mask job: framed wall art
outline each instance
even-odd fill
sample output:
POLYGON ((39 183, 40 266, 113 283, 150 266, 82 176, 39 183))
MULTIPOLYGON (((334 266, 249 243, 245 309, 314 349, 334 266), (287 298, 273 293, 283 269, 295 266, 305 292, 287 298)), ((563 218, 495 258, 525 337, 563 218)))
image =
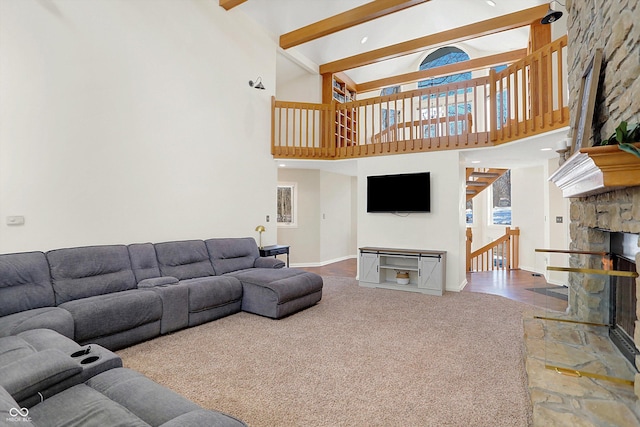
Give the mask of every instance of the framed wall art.
POLYGON ((602 49, 597 49, 588 64, 582 77, 579 93, 575 123, 573 129, 572 136, 571 153, 577 153, 586 143, 591 135, 596 96, 602 59, 602 49))

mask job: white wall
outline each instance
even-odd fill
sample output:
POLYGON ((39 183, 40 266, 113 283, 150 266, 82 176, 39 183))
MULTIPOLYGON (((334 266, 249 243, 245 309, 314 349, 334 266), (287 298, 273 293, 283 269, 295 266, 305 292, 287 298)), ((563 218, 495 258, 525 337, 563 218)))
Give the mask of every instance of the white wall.
POLYGON ((464 168, 459 163, 459 153, 455 150, 426 153, 385 156, 360 159, 358 165, 358 247, 368 246, 381 247, 443 250, 447 252, 446 289, 452 291, 459 291, 466 284, 465 265, 465 228, 463 215, 465 198, 464 185, 464 168), (427 171, 431 173, 431 213, 415 213, 404 217, 388 213, 366 213, 366 176, 373 175, 418 172, 427 171))
POLYGON ((356 256, 357 251, 355 239, 354 186, 353 182, 357 178, 346 175, 311 169, 298 169, 280 168, 278 175, 279 182, 293 182, 297 184, 298 208, 298 225, 294 227, 279 227, 277 243, 290 245, 290 260, 292 265, 318 266, 356 256))
MULTIPOLYGON (((147 0, 125 1, 101 0, 1 0, 0 5, 0 179, 0 251, 46 250, 54 247, 227 236, 256 236, 255 226, 264 223, 266 214, 275 219, 276 167, 270 155, 270 98, 275 89, 276 44, 240 13, 227 12, 212 0, 147 0), (7 215, 23 215, 26 221, 24 226, 6 226, 7 215), (264 80, 265 92, 250 88, 247 82, 259 76, 264 80)), ((276 227, 268 227, 264 240, 276 242, 276 227)))
POLYGON ((356 255, 357 251, 352 238, 352 219, 353 215, 352 208, 352 181, 355 177, 327 172, 321 172, 321 181, 320 185, 321 201, 320 240, 320 258, 323 263, 345 259, 356 255))
POLYGON ((511 169, 511 175, 512 225, 520 227, 520 269, 541 273, 545 273, 544 254, 535 252, 535 248, 545 248, 545 234, 547 214, 545 210, 545 187, 547 186, 545 169, 542 165, 534 167, 511 169))
MULTIPOLYGON (((569 215, 570 199, 563 197, 561 189, 551 182, 547 182, 548 218, 548 225, 544 248, 559 249, 569 249, 570 245, 569 229, 570 219, 569 215), (556 222, 556 217, 561 217, 563 222, 556 222)), ((546 265, 557 266, 569 266, 569 254, 544 253, 545 269, 546 265)), ((550 271, 544 271, 547 281, 554 284, 568 286, 568 273, 564 272, 550 271)), ((546 166, 546 175, 549 176, 555 172, 559 167, 557 159, 551 159, 546 166)))
POLYGON ((284 182, 295 183, 297 187, 297 206, 298 210, 296 227, 277 227, 277 244, 290 245, 290 263, 294 265, 305 264, 314 264, 320 262, 320 212, 321 208, 320 171, 308 169, 295 169, 281 168, 278 173, 278 182, 284 182))
POLYGON ((280 101, 288 101, 309 102, 322 103, 322 76, 316 73, 310 73, 282 53, 278 53, 276 60, 277 78, 276 99, 280 101))

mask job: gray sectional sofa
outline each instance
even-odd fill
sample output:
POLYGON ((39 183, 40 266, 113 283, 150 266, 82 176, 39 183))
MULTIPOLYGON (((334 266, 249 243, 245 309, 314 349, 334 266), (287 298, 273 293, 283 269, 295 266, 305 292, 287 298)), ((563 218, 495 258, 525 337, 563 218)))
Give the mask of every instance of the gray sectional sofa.
POLYGON ((253 238, 219 238, 215 239, 96 246, 56 249, 45 253, 33 252, 0 255, 0 337, 38 328, 52 329, 82 344, 93 343, 115 350, 164 334, 217 319, 242 310, 277 319, 312 306, 321 299, 323 282, 319 275, 295 269, 282 268, 285 264, 278 259, 260 257, 258 248, 253 238))
POLYGON ((0 426, 41 426, 52 427, 75 426, 81 427, 140 426, 182 427, 187 426, 218 427, 236 427, 247 426, 242 421, 220 412, 205 409, 134 371, 122 367, 122 361, 117 355, 97 345, 82 346, 52 330, 36 329, 23 332, 17 335, 0 338, 0 426))
POLYGON ((135 372, 122 368, 120 359, 112 351, 161 335, 207 322, 242 311, 278 319, 315 305, 321 299, 323 283, 319 275, 301 270, 285 268, 283 261, 262 257, 253 238, 219 238, 215 239, 80 247, 0 255, 0 424, 17 421, 10 418, 25 405, 35 425, 188 425, 235 426, 244 424, 226 415, 204 410, 135 372), (96 411, 96 421, 85 424, 90 414, 85 411, 96 411), (78 418, 70 418, 69 408, 73 408, 78 418), (139 397, 154 395, 151 401, 139 397))

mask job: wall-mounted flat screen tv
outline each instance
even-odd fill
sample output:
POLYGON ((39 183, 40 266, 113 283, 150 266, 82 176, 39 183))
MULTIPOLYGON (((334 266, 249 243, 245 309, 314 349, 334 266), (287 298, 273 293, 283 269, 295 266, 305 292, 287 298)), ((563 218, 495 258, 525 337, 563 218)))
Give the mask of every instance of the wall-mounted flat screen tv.
POLYGON ((430 172, 372 176, 367 176, 367 212, 399 212, 403 213, 424 212, 430 212, 430 172))

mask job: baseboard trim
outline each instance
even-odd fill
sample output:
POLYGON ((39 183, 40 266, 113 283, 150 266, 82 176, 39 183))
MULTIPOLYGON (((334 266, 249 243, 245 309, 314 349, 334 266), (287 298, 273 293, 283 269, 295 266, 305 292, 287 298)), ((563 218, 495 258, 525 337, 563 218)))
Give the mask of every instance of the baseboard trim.
POLYGON ((350 259, 357 259, 357 255, 353 254, 355 255, 350 255, 342 257, 315 263, 300 263, 290 264, 290 267, 294 268, 307 267, 322 267, 333 263, 342 261, 350 259))
POLYGON ((465 288, 468 283, 467 279, 465 278, 460 284, 458 289, 450 289, 446 288, 446 291, 460 292, 465 288))

